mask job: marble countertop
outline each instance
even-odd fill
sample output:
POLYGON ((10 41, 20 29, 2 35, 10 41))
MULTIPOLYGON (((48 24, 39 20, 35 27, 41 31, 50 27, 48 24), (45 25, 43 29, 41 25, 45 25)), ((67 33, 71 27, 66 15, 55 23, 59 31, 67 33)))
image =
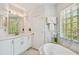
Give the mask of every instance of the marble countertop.
POLYGON ((26 34, 22 34, 18 35, 15 35, 17 36, 11 35, 0 36, 0 41, 13 39, 21 37, 26 36, 26 34))

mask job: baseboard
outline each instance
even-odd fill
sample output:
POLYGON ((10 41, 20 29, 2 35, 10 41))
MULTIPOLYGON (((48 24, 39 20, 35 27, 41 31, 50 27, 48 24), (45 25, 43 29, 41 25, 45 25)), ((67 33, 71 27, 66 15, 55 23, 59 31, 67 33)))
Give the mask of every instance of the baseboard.
POLYGON ((29 48, 19 54, 20 55, 21 55, 26 51, 32 48, 33 47, 29 47, 29 48))
POLYGON ((39 50, 35 48, 31 48, 33 49, 37 51, 39 50))

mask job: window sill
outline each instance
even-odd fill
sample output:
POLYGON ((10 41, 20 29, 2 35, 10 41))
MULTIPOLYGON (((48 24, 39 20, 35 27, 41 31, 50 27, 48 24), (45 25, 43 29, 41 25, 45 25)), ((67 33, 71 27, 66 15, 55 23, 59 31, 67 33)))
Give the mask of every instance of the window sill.
POLYGON ((72 41, 79 44, 79 41, 74 39, 70 39, 62 37, 59 38, 67 40, 72 41))

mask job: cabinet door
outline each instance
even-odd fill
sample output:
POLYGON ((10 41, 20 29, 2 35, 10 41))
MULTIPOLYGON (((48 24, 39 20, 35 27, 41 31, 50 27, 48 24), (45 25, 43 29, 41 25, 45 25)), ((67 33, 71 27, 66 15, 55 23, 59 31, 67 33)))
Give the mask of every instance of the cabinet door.
POLYGON ((23 40, 21 40, 21 44, 22 52, 23 52, 28 49, 28 46, 27 42, 28 44, 28 39, 26 37, 26 40, 23 36, 21 39, 23 40))
POLYGON ((32 41, 30 36, 28 39, 28 48, 32 47, 32 41))
POLYGON ((22 50, 21 46, 22 42, 21 44, 21 38, 16 38, 14 41, 14 54, 17 55, 15 54, 19 54, 23 51, 20 50, 22 50))
POLYGON ((25 37, 24 38, 26 48, 24 49, 27 49, 31 47, 32 47, 32 45, 31 38, 25 37))
POLYGON ((12 40, 2 40, 4 41, 0 41, 0 55, 9 55, 13 54, 13 47, 12 40))
POLYGON ((16 38, 14 41, 14 54, 19 54, 23 52, 29 48, 31 47, 31 40, 30 40, 26 37, 19 37, 21 38, 16 38))

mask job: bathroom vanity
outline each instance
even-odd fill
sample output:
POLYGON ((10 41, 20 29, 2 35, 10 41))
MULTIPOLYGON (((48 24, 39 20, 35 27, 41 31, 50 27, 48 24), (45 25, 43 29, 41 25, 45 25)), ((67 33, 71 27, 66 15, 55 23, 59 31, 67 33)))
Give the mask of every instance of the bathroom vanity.
POLYGON ((29 37, 25 34, 22 33, 25 33, 25 30, 24 30, 26 26, 24 25, 27 24, 23 22, 26 22, 23 20, 26 20, 23 10, 18 9, 17 7, 11 4, 7 5, 5 3, 4 8, 2 7, 0 7, 0 55, 12 55, 19 54, 23 52, 32 46, 31 42, 31 38, 29 37))
POLYGON ((12 36, 8 37, 0 38, 0 55, 14 55, 19 54, 23 52, 32 46, 31 41, 31 39, 30 38, 25 36, 26 35, 19 35, 17 36, 16 36, 12 37, 14 36, 10 37, 12 36))

